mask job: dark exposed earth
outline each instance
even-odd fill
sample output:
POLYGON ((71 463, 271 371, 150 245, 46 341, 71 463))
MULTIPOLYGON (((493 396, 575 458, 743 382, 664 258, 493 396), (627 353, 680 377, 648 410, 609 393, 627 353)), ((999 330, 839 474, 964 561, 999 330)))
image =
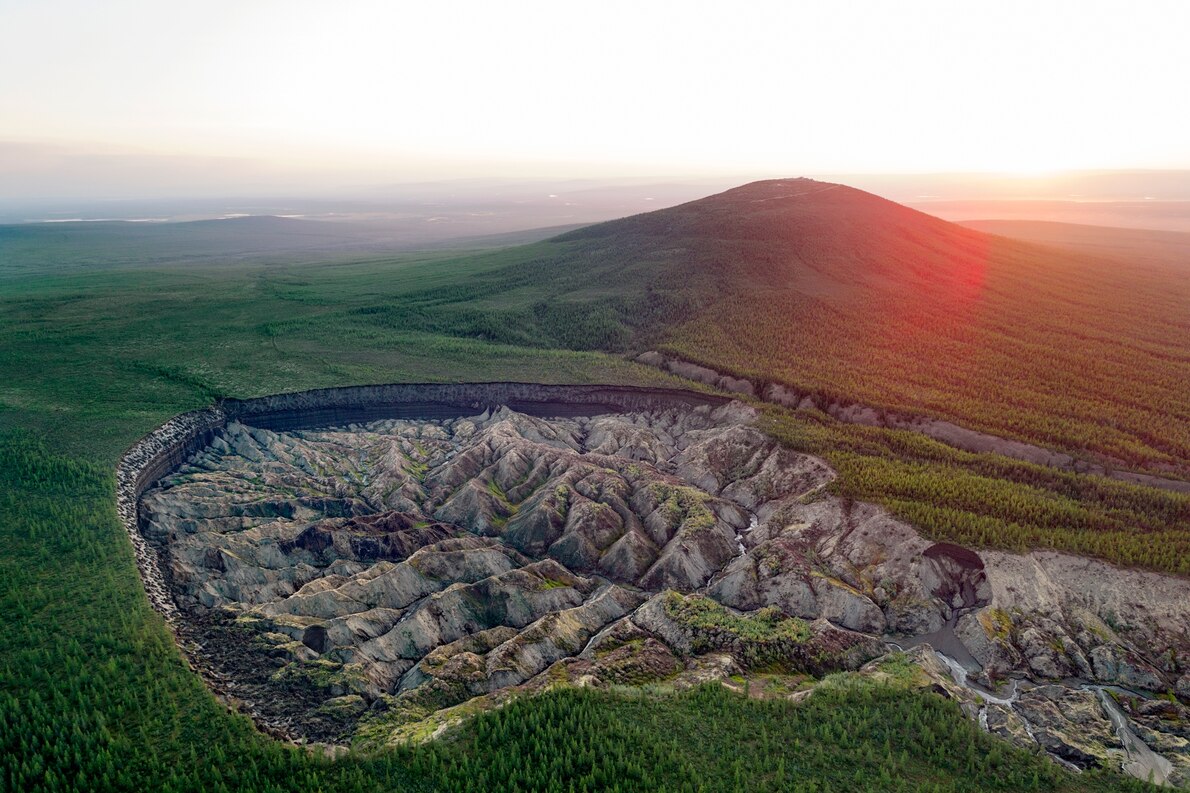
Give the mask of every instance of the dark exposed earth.
POLYGON ((734 404, 583 418, 539 419, 504 408, 469 418, 383 421, 321 430, 270 431, 234 422, 141 499, 141 529, 159 551, 183 641, 212 684, 278 733, 307 741, 377 743, 422 739, 476 710, 557 684, 686 686, 712 679, 734 687, 759 676, 782 681, 765 695, 807 697, 822 676, 842 670, 885 676, 898 646, 915 665, 915 682, 957 699, 987 730, 1080 768, 1104 764, 1180 785, 1190 776, 1190 583, 1050 551, 1018 555, 933 543, 880 508, 831 496, 833 473, 823 461, 785 449, 753 426, 754 410, 734 404))

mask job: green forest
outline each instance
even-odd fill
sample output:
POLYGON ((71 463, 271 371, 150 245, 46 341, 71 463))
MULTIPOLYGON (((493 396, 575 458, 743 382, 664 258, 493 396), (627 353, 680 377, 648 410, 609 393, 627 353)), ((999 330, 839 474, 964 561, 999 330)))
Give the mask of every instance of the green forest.
MULTIPOLYGON (((941 697, 908 688, 838 679, 800 704, 752 699, 715 686, 686 692, 560 690, 479 716, 430 745, 330 757, 272 740, 216 700, 185 662, 142 592, 131 548, 115 515, 113 466, 126 447, 172 415, 215 400, 334 385, 407 381, 527 380, 685 386, 682 382, 616 354, 634 344, 690 349, 694 326, 675 322, 706 298, 573 273, 550 281, 541 275, 562 267, 555 253, 579 251, 580 239, 484 253, 349 257, 310 263, 235 258, 183 263, 146 255, 130 261, 79 246, 15 250, 0 238, 0 575, 7 636, 0 646, 0 788, 16 791, 167 790, 575 790, 1124 790, 1144 787, 1110 775, 1074 777, 1047 761, 990 739, 941 697), (560 297, 577 280, 586 286, 560 297)), ((971 455, 908 433, 839 424, 823 414, 769 408, 768 430, 795 448, 825 455, 841 474, 836 487, 842 495, 879 501, 935 537, 1003 548, 1055 547, 1164 571, 1190 573, 1190 498, 1032 466, 991 455, 971 455)), ((1156 382, 1136 382, 1137 395, 1110 408, 1105 429, 1057 430, 1052 439, 1118 451, 1134 448, 1146 462, 1186 454, 1176 428, 1165 446, 1140 441, 1145 389, 1169 389, 1183 382, 1180 358, 1156 382)), ((981 426, 1033 438, 1040 403, 1020 402, 1019 420, 994 413, 981 426)), ((1079 428, 1080 412, 1072 408, 1061 421, 1079 428)))
MULTIPOLYGON (((55 453, 28 433, 9 429, 0 441, 0 514, 4 514, 3 604, 10 629, 0 657, 0 787, 15 791, 173 790, 352 791, 410 790, 507 791, 661 790, 684 791, 812 790, 1049 791, 1144 789, 1110 774, 1073 777, 1047 760, 1010 747, 983 733, 945 699, 907 687, 877 684, 844 675, 826 681, 805 703, 750 699, 715 685, 680 694, 624 689, 609 692, 563 689, 480 715, 435 744, 329 758, 257 734, 246 717, 227 712, 184 664, 162 621, 144 599, 129 549, 112 507, 113 478, 107 465, 55 453)), ((804 626, 779 622, 759 627, 728 620, 703 605, 684 617, 701 626, 797 637, 804 626)))
MULTIPOLYGON (((1184 395, 1190 391, 1190 289, 1177 256, 1134 258, 1036 245, 968 230, 848 187, 823 185, 807 198, 772 197, 773 183, 757 183, 684 205, 573 231, 549 241, 468 259, 479 270, 466 283, 426 286, 398 304, 378 299, 344 311, 343 320, 362 328, 418 327, 433 332, 513 344, 613 351, 655 349, 757 382, 778 383, 828 402, 860 403, 881 409, 951 420, 971 429, 1038 444, 1120 467, 1185 477, 1190 447, 1190 413, 1184 395)), ((294 283, 303 298, 316 299, 317 291, 294 283)))

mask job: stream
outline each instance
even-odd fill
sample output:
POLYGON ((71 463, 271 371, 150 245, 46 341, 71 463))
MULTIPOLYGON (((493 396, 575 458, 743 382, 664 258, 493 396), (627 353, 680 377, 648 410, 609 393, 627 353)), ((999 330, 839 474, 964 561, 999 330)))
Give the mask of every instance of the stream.
MULTIPOLYGON (((1122 768, 1128 775, 1163 786, 1170 784, 1168 778, 1174 768, 1169 760, 1156 753, 1136 735, 1129 720, 1109 692, 1110 686, 1083 684, 1082 689, 1095 692, 1104 713, 1113 726, 1126 755, 1122 768)), ((1007 696, 996 695, 973 683, 968 678, 968 668, 957 660, 935 649, 935 655, 947 668, 956 683, 980 697, 984 701, 978 713, 978 722, 983 731, 988 731, 988 704, 994 704, 1010 708, 1021 720, 1025 730, 1031 739, 1037 741, 1031 724, 1015 703, 1019 696, 1019 681, 1014 678, 1007 696)), ((1047 754, 1064 767, 1080 773, 1082 769, 1069 761, 1047 750, 1047 754)))
POLYGON ((743 541, 744 539, 743 534, 751 532, 758 527, 759 523, 758 517, 754 512, 749 512, 750 519, 749 526, 740 533, 736 534, 735 539, 737 543, 739 556, 743 556, 747 554, 747 549, 743 541))
POLYGON ((1105 712, 1114 727, 1127 755, 1127 760, 1123 767, 1125 772, 1137 778, 1151 781, 1155 784, 1165 786, 1172 771, 1172 765, 1169 760, 1154 752, 1135 734, 1127 717, 1104 686, 1088 686, 1082 688, 1095 691, 1105 712))

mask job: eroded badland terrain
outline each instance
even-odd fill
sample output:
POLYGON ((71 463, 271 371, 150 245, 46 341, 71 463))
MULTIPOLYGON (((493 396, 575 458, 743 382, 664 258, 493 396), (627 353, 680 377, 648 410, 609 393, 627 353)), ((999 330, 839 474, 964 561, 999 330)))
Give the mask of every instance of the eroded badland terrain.
POLYGON ((267 726, 295 739, 373 745, 424 738, 467 715, 563 682, 594 687, 655 685, 680 688, 711 680, 763 697, 804 697, 830 673, 845 671, 931 688, 960 702, 965 712, 994 734, 1078 768, 1109 767, 1179 785, 1190 779, 1190 605, 1184 580, 1055 552, 1005 553, 931 542, 881 508, 831 495, 834 473, 824 461, 785 448, 757 429, 755 409, 735 404, 573 418, 537 418, 505 408, 453 419, 397 420, 281 432, 231 422, 141 500, 140 528, 158 550, 183 642, 210 682, 267 726))

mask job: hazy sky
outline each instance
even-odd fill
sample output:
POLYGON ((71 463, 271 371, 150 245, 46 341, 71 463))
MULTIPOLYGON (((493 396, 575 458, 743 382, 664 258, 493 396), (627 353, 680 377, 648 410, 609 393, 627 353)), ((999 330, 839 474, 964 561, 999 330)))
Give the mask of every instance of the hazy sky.
POLYGON ((0 0, 0 182, 49 193, 60 181, 101 182, 124 170, 132 181, 166 177, 197 184, 234 178, 241 186, 326 181, 344 184, 477 175, 765 174, 1057 170, 1076 168, 1190 168, 1190 2, 887 0, 868 2, 502 2, 316 2, 252 0, 184 2, 0 0))

